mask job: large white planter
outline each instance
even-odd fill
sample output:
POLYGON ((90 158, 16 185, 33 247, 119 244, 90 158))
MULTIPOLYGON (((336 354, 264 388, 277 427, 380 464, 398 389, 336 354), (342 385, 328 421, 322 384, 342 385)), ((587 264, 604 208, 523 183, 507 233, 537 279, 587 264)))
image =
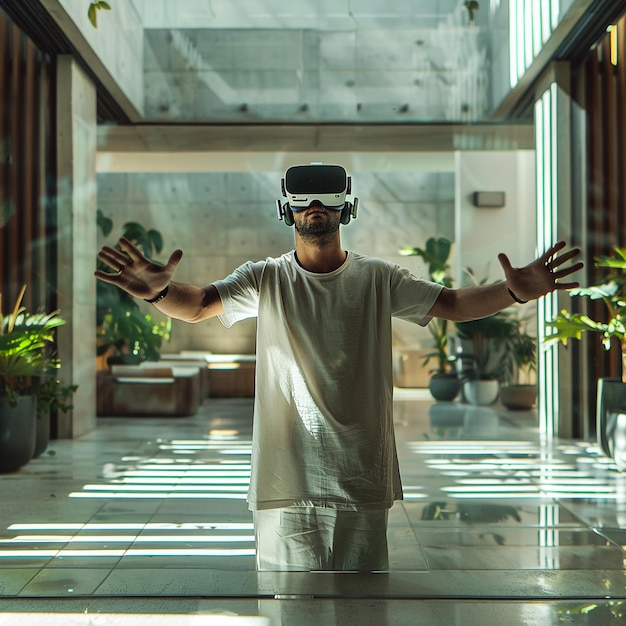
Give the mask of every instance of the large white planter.
POLYGON ((499 382, 496 380, 471 380, 464 383, 463 389, 465 397, 470 404, 477 406, 484 406, 493 404, 497 400, 499 391, 499 382))

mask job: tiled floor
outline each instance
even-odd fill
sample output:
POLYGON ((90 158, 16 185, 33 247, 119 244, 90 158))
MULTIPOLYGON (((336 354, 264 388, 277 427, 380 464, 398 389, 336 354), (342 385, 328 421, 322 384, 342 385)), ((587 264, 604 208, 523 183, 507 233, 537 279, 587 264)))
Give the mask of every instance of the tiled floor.
POLYGON ((396 402, 396 431, 406 499, 391 509, 389 531, 391 565, 389 573, 256 573, 252 521, 246 506, 252 402, 246 399, 211 400, 194 419, 100 419, 97 430, 76 441, 54 441, 50 451, 16 474, 0 477, 0 624, 116 624, 270 624, 274 625, 427 624, 609 624, 626 622, 626 552, 626 481, 591 443, 561 442, 542 447, 533 413, 509 413, 498 407, 478 408, 456 403, 432 403, 424 393, 398 392, 396 402))

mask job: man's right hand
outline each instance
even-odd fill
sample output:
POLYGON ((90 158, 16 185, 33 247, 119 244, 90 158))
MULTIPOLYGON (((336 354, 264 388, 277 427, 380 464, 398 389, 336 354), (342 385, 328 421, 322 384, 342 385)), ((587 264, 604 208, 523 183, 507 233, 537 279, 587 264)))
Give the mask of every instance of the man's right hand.
POLYGON ((104 245, 98 254, 98 259, 112 269, 115 273, 109 273, 102 270, 97 270, 94 275, 99 279, 117 286, 135 297, 146 299, 153 298, 170 284, 174 272, 182 257, 182 250, 174 251, 165 265, 159 265, 149 260, 127 239, 122 237, 119 241, 120 250, 104 245))

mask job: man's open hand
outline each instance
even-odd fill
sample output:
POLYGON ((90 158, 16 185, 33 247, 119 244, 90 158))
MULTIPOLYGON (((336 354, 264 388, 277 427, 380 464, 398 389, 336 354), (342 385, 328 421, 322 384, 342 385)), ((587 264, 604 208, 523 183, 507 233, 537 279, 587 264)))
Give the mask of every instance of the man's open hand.
POLYGON ((174 251, 165 265, 160 265, 149 260, 127 239, 122 237, 119 241, 120 250, 109 246, 103 246, 98 255, 99 260, 112 269, 115 273, 109 273, 102 270, 97 270, 94 275, 99 279, 117 286, 135 297, 149 299, 161 292, 171 282, 174 271, 181 259, 183 254, 181 250, 174 251))
POLYGON ((570 249, 557 256, 558 252, 562 251, 566 245, 565 241, 560 241, 550 248, 536 260, 524 267, 518 268, 512 267, 508 257, 503 252, 497 256, 503 269, 508 287, 518 299, 526 301, 535 299, 555 290, 566 290, 579 286, 578 282, 561 280, 583 268, 584 263, 580 262, 562 267, 577 257, 580 253, 580 249, 576 248, 570 249))

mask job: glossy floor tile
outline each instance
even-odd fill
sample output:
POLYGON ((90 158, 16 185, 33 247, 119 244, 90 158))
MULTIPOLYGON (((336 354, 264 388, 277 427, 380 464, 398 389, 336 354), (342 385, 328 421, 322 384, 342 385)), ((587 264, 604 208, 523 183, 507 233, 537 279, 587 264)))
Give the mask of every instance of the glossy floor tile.
POLYGON ((252 402, 247 399, 212 399, 192 418, 101 418, 95 431, 75 441, 53 441, 48 452, 16 474, 0 476, 0 624, 72 624, 90 623, 85 616, 98 612, 100 624, 168 623, 175 624, 213 623, 322 624, 604 624, 619 623, 626 592, 626 480, 591 442, 555 441, 549 446, 542 444, 533 412, 508 412, 498 406, 479 408, 456 403, 432 403, 424 392, 398 391, 395 406, 396 433, 405 498, 391 509, 389 519, 390 571, 366 575, 354 573, 255 572, 253 519, 244 502, 249 478, 252 402))
POLYGON ((104 603, 88 600, 84 602, 50 602, 47 611, 41 610, 41 601, 0 602, 0 625, 51 626, 318 626, 341 626, 353 624, 363 624, 381 626, 438 626, 461 625, 500 626, 504 624, 515 626, 544 626, 554 624, 565 624, 577 626, 612 626, 624 623, 624 605, 611 601, 586 602, 574 601, 517 602, 497 600, 433 600, 429 599, 393 600, 350 599, 342 601, 306 598, 302 599, 241 600, 138 600, 133 602, 108 600, 104 603))

